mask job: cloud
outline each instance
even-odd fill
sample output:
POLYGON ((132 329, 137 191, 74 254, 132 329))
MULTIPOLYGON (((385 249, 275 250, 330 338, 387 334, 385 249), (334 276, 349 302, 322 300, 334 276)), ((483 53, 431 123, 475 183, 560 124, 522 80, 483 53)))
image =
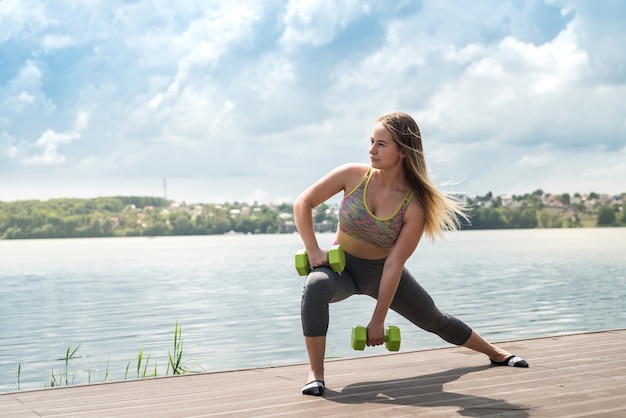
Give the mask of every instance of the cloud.
POLYGON ((39 103, 43 105, 44 109, 50 110, 41 91, 43 73, 34 61, 28 60, 20 70, 17 75, 8 82, 6 86, 0 86, 0 108, 6 116, 23 112, 31 105, 39 103))
POLYGON ((45 53, 51 53, 55 51, 69 46, 73 44, 72 38, 68 36, 58 35, 46 35, 43 39, 42 46, 45 53))
POLYGON ((10 136, 6 131, 0 131, 0 158, 1 166, 6 167, 12 159, 13 160, 17 156, 18 150, 17 146, 15 144, 15 139, 10 136))
POLYGON ((308 45, 315 46, 325 45, 332 42, 336 35, 357 19, 372 12, 371 7, 368 3, 360 0, 347 0, 339 2, 331 0, 289 0, 286 6, 283 19, 284 30, 279 42, 287 51, 292 51, 299 47, 308 45))
POLYGON ((573 10, 576 14, 573 30, 577 33, 579 45, 587 52, 589 56, 592 73, 588 81, 595 81, 601 83, 609 83, 613 85, 623 85, 626 81, 626 54, 616 53, 617 40, 626 38, 626 28, 623 23, 626 12, 626 3, 616 0, 612 0, 601 2, 590 2, 582 0, 561 0, 555 2, 567 10, 573 10))
POLYGON ((515 165, 519 167, 528 167, 533 168, 548 167, 555 164, 555 160, 549 155, 544 154, 536 155, 529 155, 525 154, 517 161, 515 165))
MULTIPOLYGON (((163 178, 171 179, 173 198, 176 190, 192 196, 272 199, 276 196, 294 196, 334 166, 350 161, 367 162, 367 138, 375 117, 387 111, 403 110, 415 116, 422 130, 430 169, 439 180, 462 179, 460 187, 471 193, 500 188, 549 188, 551 184, 602 184, 600 177, 590 173, 621 174, 621 164, 605 162, 624 151, 626 124, 626 85, 624 53, 620 55, 625 5, 611 1, 539 0, 461 3, 457 2, 290 1, 182 2, 174 8, 165 0, 58 3, 4 0, 0 18, 0 160, 3 175, 13 180, 43 177, 76 178, 105 187, 106 179, 126 185, 160 184, 163 178), (575 170, 587 161, 579 155, 594 155, 592 168, 575 170)), ((1 193, 18 193, 4 187, 1 193)))
POLYGON ((58 151, 60 145, 64 145, 81 138, 83 132, 88 128, 89 112, 85 111, 81 111, 77 116, 73 128, 68 131, 60 133, 54 131, 50 129, 46 130, 37 140, 34 145, 36 148, 43 148, 43 151, 39 154, 23 159, 22 162, 28 165, 51 165, 62 164, 66 162, 66 157, 58 151))
POLYGON ((38 1, 20 0, 2 0, 0 10, 0 44, 15 37, 29 36, 29 34, 35 34, 50 24, 50 20, 46 15, 45 6, 38 1))
MULTIPOLYGON (((564 132, 572 131, 568 118, 562 119, 558 112, 578 112, 577 103, 562 103, 561 97, 584 92, 587 88, 579 83, 589 71, 587 55, 578 48, 571 33, 565 30, 551 42, 539 46, 523 43, 509 37, 490 48, 482 49, 472 46, 466 47, 476 51, 472 60, 466 62, 464 72, 455 79, 451 79, 438 91, 432 95, 422 114, 426 122, 434 125, 446 140, 462 142, 469 140, 484 142, 504 142, 533 145, 557 136, 563 139, 575 139, 578 135, 562 137, 564 132), (557 103, 570 109, 559 109, 557 103)), ((470 55, 460 50, 456 55, 470 55)))

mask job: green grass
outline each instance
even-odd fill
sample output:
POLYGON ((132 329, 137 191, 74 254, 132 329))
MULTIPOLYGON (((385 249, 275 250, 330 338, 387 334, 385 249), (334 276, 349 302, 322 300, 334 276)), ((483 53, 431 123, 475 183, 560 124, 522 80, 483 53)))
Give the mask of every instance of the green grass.
MULTIPOLYGON (((75 348, 73 350, 71 345, 67 348, 65 356, 65 367, 60 374, 56 375, 54 368, 51 373, 50 387, 55 387, 63 384, 63 381, 67 387, 69 384, 69 363, 71 359, 73 359, 80 346, 80 344, 75 348)), ((73 385, 76 376, 76 372, 74 372, 72 378, 72 383, 73 385)))
MULTIPOLYGON (((182 374, 189 372, 189 371, 184 364, 183 357, 183 347, 182 332, 182 328, 177 321, 174 334, 174 353, 168 352, 169 356, 168 372, 171 366, 171 368, 173 375, 177 375, 182 374)), ((167 370, 166 373, 167 376, 167 370)))
MULTIPOLYGON (((188 360, 184 358, 182 331, 182 326, 176 322, 173 338, 173 351, 168 351, 168 362, 165 375, 179 375, 198 372, 187 367, 188 360)), ((75 347, 69 345, 65 352, 64 363, 64 367, 61 371, 52 368, 49 387, 68 386, 73 385, 77 376, 77 372, 71 370, 70 366, 71 360, 77 357, 77 353, 82 344, 75 347)), ((135 366, 135 375, 137 379, 152 378, 158 376, 158 370, 156 361, 150 365, 151 355, 144 352, 144 347, 142 346, 137 355, 135 366)), ((110 356, 109 356, 106 367, 102 382, 110 381, 110 356)), ((17 390, 21 390, 21 383, 22 365, 19 363, 17 371, 17 390)), ((129 361, 125 369, 123 380, 129 380, 129 371, 131 367, 131 361, 129 361)), ((92 377, 91 370, 87 370, 87 383, 92 383, 92 377)))

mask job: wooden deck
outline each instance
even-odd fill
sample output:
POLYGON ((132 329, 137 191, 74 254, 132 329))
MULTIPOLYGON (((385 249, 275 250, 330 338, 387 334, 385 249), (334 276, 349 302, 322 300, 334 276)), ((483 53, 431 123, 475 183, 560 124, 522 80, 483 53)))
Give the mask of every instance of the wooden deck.
POLYGON ((466 349, 455 347, 352 359, 328 361, 326 367, 327 393, 321 398, 301 395, 299 391, 307 372, 307 365, 299 365, 191 375, 17 392, 0 395, 0 417, 195 417, 231 416, 236 417, 316 416, 349 417, 405 417, 409 416, 438 417, 468 416, 473 417, 626 417, 626 330, 611 331, 532 339, 498 343, 510 351, 527 359, 531 368, 490 367, 483 356, 466 349))

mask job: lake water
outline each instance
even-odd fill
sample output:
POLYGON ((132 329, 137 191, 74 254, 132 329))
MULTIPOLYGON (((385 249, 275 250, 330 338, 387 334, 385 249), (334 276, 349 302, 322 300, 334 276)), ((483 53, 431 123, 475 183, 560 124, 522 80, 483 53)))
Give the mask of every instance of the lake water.
MULTIPOLYGON (((68 365, 68 383, 80 384, 136 378, 138 354, 143 347, 144 365, 148 355, 148 373, 166 374, 168 353, 173 353, 175 323, 182 327, 183 353, 187 368, 196 371, 219 371, 307 362, 300 325, 299 308, 303 279, 293 269, 293 254, 302 246, 298 235, 235 235, 221 236, 0 241, 0 393, 17 390, 22 390, 48 387, 64 373, 67 348, 80 346, 68 365)), ((447 234, 446 240, 433 245, 423 241, 407 265, 442 309, 459 317, 490 340, 497 341, 591 331, 626 328, 626 228, 583 229, 468 231, 447 234)), ((350 347, 351 326, 368 322, 375 302, 365 296, 355 296, 332 306, 327 354, 330 358, 385 354, 384 348, 378 347, 355 353, 350 347)), ((402 328, 402 351, 448 346, 443 340, 422 331, 391 311, 386 322, 402 328)), ((320 244, 329 246, 334 238, 330 233, 319 235, 320 244)))

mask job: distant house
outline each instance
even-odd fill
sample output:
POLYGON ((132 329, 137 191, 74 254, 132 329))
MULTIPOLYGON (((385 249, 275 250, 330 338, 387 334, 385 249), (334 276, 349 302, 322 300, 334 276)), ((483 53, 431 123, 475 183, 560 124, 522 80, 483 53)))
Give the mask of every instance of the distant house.
POLYGON ((330 232, 335 232, 336 230, 336 224, 330 221, 326 220, 314 224, 314 228, 315 232, 321 232, 319 233, 330 232))
POLYGON ((284 221, 279 224, 278 229, 278 233, 296 233, 297 231, 296 224, 292 221, 284 221))

